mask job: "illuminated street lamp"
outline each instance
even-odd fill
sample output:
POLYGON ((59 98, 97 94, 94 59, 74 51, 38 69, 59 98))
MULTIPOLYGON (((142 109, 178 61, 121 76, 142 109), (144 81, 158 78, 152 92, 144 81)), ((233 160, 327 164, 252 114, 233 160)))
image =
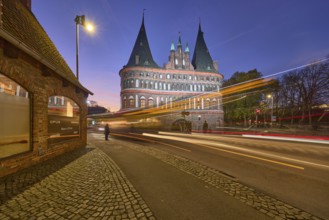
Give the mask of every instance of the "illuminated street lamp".
POLYGON ((266 96, 271 99, 271 124, 272 126, 273 116, 273 96, 274 95, 270 94, 266 96))
POLYGON ((86 23, 85 19, 85 15, 81 15, 80 17, 78 14, 74 20, 76 24, 76 76, 78 80, 79 78, 79 25, 81 25, 89 32, 93 32, 94 30, 94 26, 90 23, 86 23))

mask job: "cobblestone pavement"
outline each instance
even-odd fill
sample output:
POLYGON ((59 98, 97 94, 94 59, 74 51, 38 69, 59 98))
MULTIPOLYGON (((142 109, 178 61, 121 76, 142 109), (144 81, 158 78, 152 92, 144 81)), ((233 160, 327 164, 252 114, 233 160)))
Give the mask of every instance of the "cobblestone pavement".
POLYGON ((66 154, 55 159, 7 177, 0 179, 1 193, 0 219, 83 219, 155 219, 153 214, 144 201, 122 172, 112 160, 100 150, 96 148, 88 147, 86 149, 75 152, 66 154), (45 169, 45 167, 50 169, 51 171, 45 169))
POLYGON ((42 163, 42 165, 38 165, 27 168, 16 173, 5 177, 0 179, 0 205, 2 204, 11 198, 21 193, 38 182, 65 166, 76 159, 89 152, 93 148, 80 148, 52 159, 50 159, 42 163))
POLYGON ((175 167, 182 171, 192 175, 228 194, 261 212, 277 220, 292 219, 308 219, 317 220, 322 219, 290 205, 257 191, 254 189, 237 182, 227 177, 219 171, 182 157, 175 155, 150 147, 146 147, 139 145, 126 144, 128 147, 137 151, 145 153, 175 167))

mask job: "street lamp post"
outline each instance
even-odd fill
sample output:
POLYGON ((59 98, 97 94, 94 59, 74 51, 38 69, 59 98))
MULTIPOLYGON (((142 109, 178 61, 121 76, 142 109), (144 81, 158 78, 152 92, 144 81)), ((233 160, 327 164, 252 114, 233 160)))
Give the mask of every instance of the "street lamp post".
POLYGON ((85 15, 77 15, 74 20, 76 24, 76 76, 78 80, 79 78, 79 25, 81 25, 86 28, 87 31, 92 32, 94 28, 94 26, 90 23, 86 23, 85 20, 85 15))
POLYGON ((273 95, 271 94, 270 93, 267 97, 271 99, 271 117, 270 122, 271 120, 270 124, 272 125, 273 117, 273 95))

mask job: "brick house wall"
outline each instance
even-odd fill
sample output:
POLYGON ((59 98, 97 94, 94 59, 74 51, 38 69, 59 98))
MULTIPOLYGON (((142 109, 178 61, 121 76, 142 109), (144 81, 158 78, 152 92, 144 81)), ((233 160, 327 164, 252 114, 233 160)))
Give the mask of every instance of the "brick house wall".
MULTIPOLYGON (((86 99, 91 92, 82 86, 43 28, 30 10, 31 0, 0 0, 0 74, 22 86, 29 93, 30 119, 29 123, 30 127, 30 149, 21 153, 11 154, 4 154, 0 159, 0 177, 13 173, 19 170, 33 165, 74 149, 86 146, 87 138, 87 106, 86 99), (49 135, 48 128, 48 110, 49 96, 61 96, 69 98, 79 106, 79 137, 61 142, 55 142, 50 145, 48 139, 49 135)), ((5 126, 1 121, 0 126, 5 126)), ((21 125, 15 122, 17 127, 21 125)))
POLYGON ((87 123, 86 118, 87 112, 86 99, 87 97, 85 93, 80 91, 74 86, 71 84, 64 85, 62 79, 54 74, 46 75, 44 74, 45 70, 42 63, 35 60, 22 52, 21 51, 19 57, 15 58, 7 57, 4 53, 5 40, 0 39, 0 73, 11 79, 21 85, 32 95, 30 99, 31 113, 31 128, 32 140, 31 149, 29 152, 23 153, 6 158, 0 160, 0 177, 17 171, 18 170, 48 159, 55 156, 79 147, 84 147, 86 144, 86 139, 87 123), (68 97, 78 104, 80 108, 80 138, 60 144, 48 146, 48 98, 53 95, 64 96, 68 97))

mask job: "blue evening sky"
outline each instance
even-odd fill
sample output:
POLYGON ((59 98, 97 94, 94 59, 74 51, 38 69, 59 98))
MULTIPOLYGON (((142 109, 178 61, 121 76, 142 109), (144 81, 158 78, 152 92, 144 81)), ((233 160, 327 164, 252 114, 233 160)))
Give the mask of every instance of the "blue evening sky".
POLYGON ((152 54, 155 61, 160 67, 168 61, 171 42, 177 43, 180 31, 184 47, 188 43, 192 58, 200 19, 206 43, 213 59, 219 61, 219 71, 227 80, 235 71, 247 71, 255 68, 260 71, 264 76, 303 65, 323 58, 329 54, 329 0, 177 0, 168 0, 164 1, 152 0, 32 0, 32 11, 52 40, 70 67, 75 73, 75 16, 85 14, 86 18, 96 24, 96 31, 92 36, 80 27, 80 65, 79 78, 81 83, 96 95, 88 97, 113 111, 118 110, 120 105, 120 78, 118 73, 123 66, 127 64, 141 24, 143 11, 145 8, 145 26, 152 54))

